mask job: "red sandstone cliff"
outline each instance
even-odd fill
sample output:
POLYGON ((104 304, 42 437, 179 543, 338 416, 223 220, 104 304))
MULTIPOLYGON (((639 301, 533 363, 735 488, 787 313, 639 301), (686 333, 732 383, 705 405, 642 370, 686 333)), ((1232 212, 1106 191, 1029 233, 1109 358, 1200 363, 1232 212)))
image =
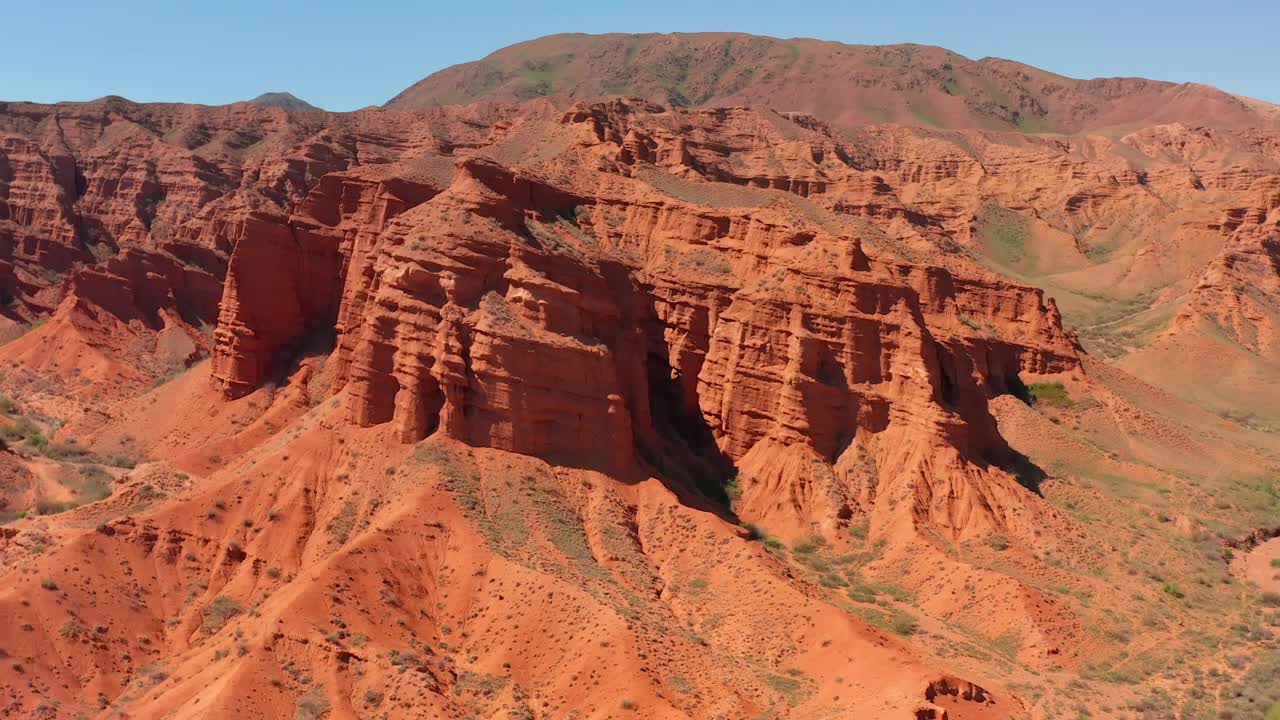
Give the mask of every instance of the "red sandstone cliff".
MULTIPOLYGON (((816 602, 761 550, 744 550, 733 521, 751 522, 791 541, 869 524, 870 541, 885 551, 868 572, 901 573, 933 615, 996 638, 1012 626, 1027 637, 1019 656, 1036 667, 1076 667, 1088 646, 1083 625, 1057 598, 1014 572, 979 573, 953 547, 998 536, 1036 562, 1052 553, 1091 557, 1078 520, 1037 498, 991 409, 1039 377, 1087 383, 1081 348, 1046 292, 998 273, 1029 277, 1082 298, 1100 288, 1159 289, 1181 308, 1170 334, 1212 317, 1256 357, 1272 354, 1276 140, 1268 131, 1157 125, 1122 136, 1043 136, 878 126, 841 131, 814 115, 732 107, 688 110, 619 98, 336 115, 252 107, 139 106, 122 101, 0 108, 0 296, 6 321, 50 320, 0 349, 16 374, 56 380, 87 397, 134 395, 167 369, 212 361, 148 397, 74 418, 73 428, 119 437, 114 425, 144 419, 158 457, 208 478, 151 507, 151 478, 136 480, 113 511, 86 509, 54 552, 31 525, 4 540, 5 558, 35 558, 62 583, 97 551, 129 559, 61 592, 22 605, 32 581, 0 595, 0 605, 34 629, 4 640, 18 654, 56 643, 68 662, 34 665, 10 705, 22 713, 42 697, 120 696, 145 666, 132 657, 109 661, 93 636, 58 632, 67 610, 108 619, 128 612, 126 598, 83 598, 81 585, 110 582, 152 599, 130 629, 173 645, 163 655, 197 678, 217 649, 200 616, 222 594, 265 602, 269 626, 250 625, 254 648, 237 668, 259 693, 283 659, 326 671, 329 684, 355 690, 344 668, 363 651, 313 630, 346 604, 377 605, 382 586, 423 599, 401 627, 448 644, 447 619, 478 598, 498 609, 513 590, 448 587, 445 556, 471 578, 485 577, 570 594, 536 610, 601 618, 625 652, 607 653, 575 634, 573 659, 540 645, 549 662, 600 663, 602 654, 628 657, 627 678, 646 673, 648 656, 711 657, 704 643, 647 638, 648 627, 697 619, 736 662, 748 662, 768 621, 729 607, 731 631, 714 629, 712 610, 676 592, 681 572, 740 573, 804 611, 769 652, 826 673, 848 646, 902 672, 883 678, 886 713, 958 697, 986 708, 987 691, 938 672, 845 613, 816 602), (492 534, 511 508, 586 521, 581 548, 535 522, 536 551, 492 534), (609 584, 546 568, 546 558, 577 551, 608 570, 609 584), (621 588, 663 606, 635 624, 621 588), (813 623, 837 629, 835 650, 805 635, 813 623), (376 556, 380 580, 346 584, 376 556), (423 538, 388 555, 384 536, 423 538), (735 548, 725 569, 711 566, 723 546, 735 548), (245 517, 223 523, 227 499, 245 517), (157 570, 135 581, 132 562, 157 570), (216 567, 213 583, 190 568, 216 567)), ((247 695, 174 679, 149 710, 243 709, 247 695)), ((441 690, 466 684, 449 659, 415 664, 433 711, 460 711, 441 690)), ((765 708, 758 687, 705 686, 731 698, 695 707, 738 714, 765 708)), ((515 670, 559 704, 583 694, 531 668, 515 670)), ((396 644, 381 620, 362 627, 384 654, 396 644)), ((503 637, 500 620, 474 624, 482 638, 503 637)), ((843 691, 821 674, 822 702, 843 691)))
MULTIPOLYGON (((570 174, 552 178, 480 158, 460 160, 449 186, 329 176, 286 222, 254 225, 232 252, 214 356, 214 376, 229 398, 251 391, 313 331, 336 331, 337 386, 348 388, 351 420, 362 427, 391 421, 403 442, 415 442, 435 432, 466 442, 598 467, 624 468, 643 456, 663 462, 693 458, 711 475, 781 451, 828 468, 824 479, 743 476, 746 511, 792 532, 842 525, 870 508, 879 488, 849 474, 867 465, 906 470, 937 445, 955 454, 944 463, 980 474, 1010 459, 986 410, 986 400, 1020 385, 1019 374, 1061 373, 1077 368, 1076 348, 1038 292, 999 281, 956 278, 950 271, 867 257, 849 225, 811 220, 789 207, 709 209, 662 190, 661 180, 637 175, 643 157, 664 157, 671 120, 661 108, 615 104, 573 108, 560 119, 526 118, 512 131, 563 145, 570 174), (959 320, 969 316, 985 318, 989 329, 975 330, 959 320), (657 113, 655 129, 635 127, 657 113), (905 456, 890 456, 875 449, 882 444, 905 456)), ((981 509, 1000 504, 983 491, 964 491, 960 510, 935 504, 932 490, 918 490, 917 514, 957 535, 1004 528, 1005 520, 981 509)), ((761 121, 757 115, 737 110, 732 128, 761 121)))

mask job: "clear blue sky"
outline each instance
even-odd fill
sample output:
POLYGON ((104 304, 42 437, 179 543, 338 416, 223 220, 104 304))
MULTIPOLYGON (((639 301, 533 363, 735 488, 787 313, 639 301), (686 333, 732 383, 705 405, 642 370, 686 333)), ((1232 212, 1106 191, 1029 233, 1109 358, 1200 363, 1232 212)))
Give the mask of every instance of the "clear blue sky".
POLYGON ((327 109, 348 110, 383 102, 422 77, 448 65, 478 59, 504 45, 556 32, 655 32, 720 30, 873 44, 911 42, 944 46, 969 57, 1003 56, 1073 77, 1136 76, 1211 84, 1240 94, 1280 103, 1280 61, 1274 49, 1280 20, 1280 0, 1217 0, 1025 2, 797 1, 594 0, 590 2, 475 0, 448 3, 266 0, 79 0, 17 0, 5 8, 0 56, 0 100, 87 100, 114 93, 138 101, 178 101, 217 104, 250 98, 266 91, 286 90, 327 109))

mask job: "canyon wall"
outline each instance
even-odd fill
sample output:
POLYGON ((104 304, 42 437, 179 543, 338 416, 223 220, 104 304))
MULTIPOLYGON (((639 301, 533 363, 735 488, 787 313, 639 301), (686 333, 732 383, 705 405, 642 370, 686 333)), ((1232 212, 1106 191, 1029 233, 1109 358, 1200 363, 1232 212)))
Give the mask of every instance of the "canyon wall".
POLYGON ((1022 393, 1029 378, 1079 372, 1078 347, 1053 300, 988 268, 1035 274, 1043 261, 1005 252, 983 235, 991 216, 1020 225, 1058 254, 1053 262, 1088 279, 1089 254, 1119 236, 1145 247, 1111 283, 1144 290, 1201 263, 1213 288, 1213 252, 1264 223, 1277 144, 1265 133, 1159 125, 1121 137, 1045 137, 878 126, 843 132, 810 115, 739 108, 676 110, 638 100, 475 105, 418 112, 303 113, 241 105, 219 108, 135 104, 112 99, 82 105, 5 105, 0 203, 0 287, 12 321, 54 312, 54 320, 4 351, 25 358, 86 312, 106 312, 126 336, 107 343, 77 334, 122 375, 165 365, 137 352, 154 332, 182 332, 194 350, 183 362, 212 353, 214 385, 229 399, 278 381, 303 347, 324 346, 357 425, 390 424, 404 443, 439 433, 471 443, 616 470, 643 460, 714 495, 738 473, 746 512, 792 528, 846 523, 873 505, 886 477, 925 467, 907 505, 956 536, 1004 526, 997 505, 971 482, 921 489, 958 467, 959 478, 994 477, 1012 493, 1011 457, 986 407, 996 395, 1022 393))

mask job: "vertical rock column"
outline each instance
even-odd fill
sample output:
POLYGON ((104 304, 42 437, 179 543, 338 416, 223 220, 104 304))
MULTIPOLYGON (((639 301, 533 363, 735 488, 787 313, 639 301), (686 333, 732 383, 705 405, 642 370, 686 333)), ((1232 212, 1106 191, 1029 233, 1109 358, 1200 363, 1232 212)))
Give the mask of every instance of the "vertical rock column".
POLYGON ((365 335, 356 353, 356 360, 351 367, 351 418, 356 425, 366 427, 389 421, 393 418, 395 410, 395 398, 399 391, 399 384, 393 372, 395 357, 395 319, 389 318, 380 318, 366 326, 365 335))
POLYGON ((395 397, 394 410, 397 437, 401 442, 412 443, 422 440, 435 431, 438 424, 443 397, 436 379, 432 375, 433 346, 417 340, 405 340, 400 342, 395 359, 395 374, 399 378, 400 390, 395 397))
POLYGON ((467 404, 467 389, 468 385, 465 310, 455 303, 455 282, 451 274, 447 274, 441 279, 449 301, 441 310, 441 318, 433 344, 434 363, 431 369, 431 374, 437 384, 442 403, 439 413, 439 429, 445 436, 462 441, 468 441, 464 410, 467 404))

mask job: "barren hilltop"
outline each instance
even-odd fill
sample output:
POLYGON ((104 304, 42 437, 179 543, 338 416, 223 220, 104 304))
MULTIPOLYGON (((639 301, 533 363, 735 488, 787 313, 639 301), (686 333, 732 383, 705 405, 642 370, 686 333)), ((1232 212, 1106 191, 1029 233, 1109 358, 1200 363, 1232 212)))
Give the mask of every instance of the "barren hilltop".
POLYGON ((1221 128, 1280 127, 1280 108, 1199 84, 1161 82, 1138 78, 1071 79, 1006 59, 986 58, 975 61, 943 48, 921 45, 851 45, 811 39, 782 39, 731 33, 680 33, 672 34, 553 35, 503 48, 479 61, 452 66, 421 80, 385 104, 387 109, 408 110, 479 101, 519 102, 549 96, 584 98, 612 95, 632 96, 675 107, 717 107, 742 105, 808 113, 846 129, 874 122, 929 128, 1003 130, 1038 133, 1125 132, 1145 126, 1178 122, 1198 124, 1208 121, 1221 128))

